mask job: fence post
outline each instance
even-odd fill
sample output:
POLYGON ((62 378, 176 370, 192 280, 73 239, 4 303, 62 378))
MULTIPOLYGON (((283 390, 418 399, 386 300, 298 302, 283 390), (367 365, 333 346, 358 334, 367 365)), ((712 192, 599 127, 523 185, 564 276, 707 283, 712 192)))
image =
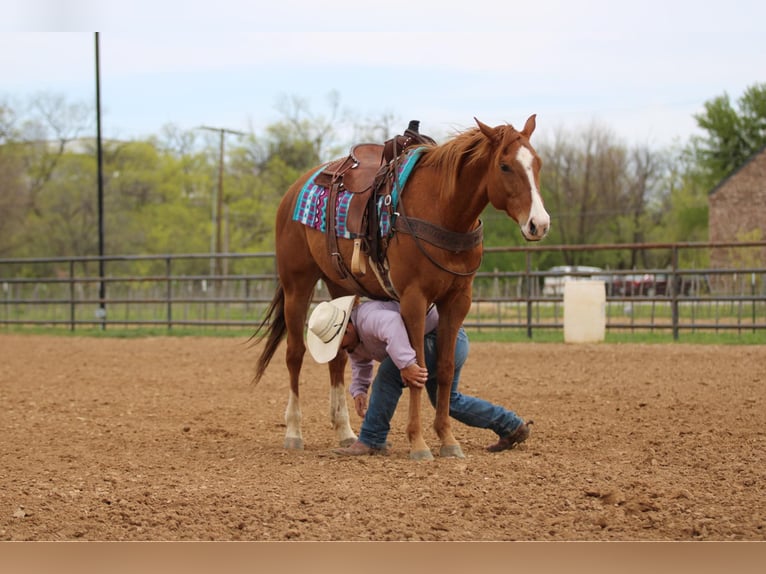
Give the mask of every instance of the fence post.
POLYGON ((676 285, 678 277, 678 249, 676 245, 673 245, 671 251, 672 278, 671 285, 671 302, 672 324, 673 338, 676 342, 679 338, 679 306, 678 295, 676 285))
POLYGON ((166 309, 167 326, 168 330, 172 330, 172 294, 171 271, 171 258, 169 255, 166 259, 166 309))
POLYGON ((75 317, 76 313, 75 296, 74 266, 74 260, 70 259, 69 264, 69 280, 70 302, 70 331, 74 332, 75 328, 75 317))
POLYGON ((532 288, 531 265, 531 252, 526 250, 525 257, 525 268, 527 288, 527 319, 526 317, 527 325, 527 337, 532 340, 532 303, 531 299, 533 291, 532 288))
POLYGON ((752 323, 753 327, 752 332, 755 333, 756 331, 755 327, 756 321, 756 300, 755 302, 756 287, 755 272, 751 272, 751 305, 752 323))

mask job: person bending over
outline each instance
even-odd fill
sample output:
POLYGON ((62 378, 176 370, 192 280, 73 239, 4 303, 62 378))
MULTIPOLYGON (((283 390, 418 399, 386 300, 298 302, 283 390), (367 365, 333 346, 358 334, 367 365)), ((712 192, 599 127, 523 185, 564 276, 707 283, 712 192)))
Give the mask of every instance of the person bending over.
MULTIPOLYGON (((316 362, 325 363, 333 359, 342 348, 347 352, 351 361, 352 379, 349 389, 354 401, 355 410, 363 420, 358 440, 349 447, 333 450, 337 455, 352 456, 374 454, 388 454, 387 439, 392 418, 405 386, 425 387, 430 401, 435 406, 437 393, 436 369, 437 361, 436 330, 439 314, 433 305, 426 316, 424 348, 426 367, 418 366, 397 301, 360 301, 354 296, 347 296, 318 304, 309 319, 306 344, 316 362), (380 364, 373 380, 374 362, 380 364), (368 393, 372 385, 368 406, 368 393)), ((491 430, 498 436, 498 440, 486 449, 491 452, 505 451, 529 438, 531 421, 526 422, 515 413, 485 400, 459 393, 460 373, 468 355, 469 341, 462 326, 458 332, 455 351, 455 368, 450 397, 450 416, 466 425, 491 430)))

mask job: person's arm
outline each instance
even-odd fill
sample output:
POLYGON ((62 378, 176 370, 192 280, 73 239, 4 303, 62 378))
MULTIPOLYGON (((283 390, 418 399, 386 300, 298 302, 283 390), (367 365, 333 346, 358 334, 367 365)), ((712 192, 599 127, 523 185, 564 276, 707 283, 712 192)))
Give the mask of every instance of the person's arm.
POLYGON ((379 309, 368 315, 365 325, 365 336, 367 341, 373 338, 377 344, 377 360, 383 360, 387 355, 400 370, 416 362, 416 354, 410 343, 406 327, 398 310, 379 309))
POLYGON ((410 343, 406 327, 400 313, 392 310, 379 310, 372 318, 370 326, 377 339, 385 344, 385 352, 399 369, 404 385, 422 388, 427 380, 428 374, 427 369, 417 364, 415 352, 410 343))
POLYGON ((352 373, 352 381, 349 387, 349 391, 354 401, 355 410, 362 419, 367 411, 367 400, 368 390, 372 382, 373 374, 373 360, 356 360, 352 357, 351 361, 352 373))

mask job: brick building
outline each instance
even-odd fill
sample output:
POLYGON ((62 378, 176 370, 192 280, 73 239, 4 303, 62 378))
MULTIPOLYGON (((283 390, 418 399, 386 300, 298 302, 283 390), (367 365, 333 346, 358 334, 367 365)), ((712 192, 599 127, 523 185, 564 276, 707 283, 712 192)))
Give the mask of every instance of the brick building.
MULTIPOLYGON (((711 191, 708 198, 709 214, 709 241, 757 241, 766 240, 766 145, 744 164, 723 180, 711 191)), ((720 249, 711 250, 711 267, 720 267, 724 268, 762 266, 766 261, 766 248, 747 248, 738 250, 720 249)))

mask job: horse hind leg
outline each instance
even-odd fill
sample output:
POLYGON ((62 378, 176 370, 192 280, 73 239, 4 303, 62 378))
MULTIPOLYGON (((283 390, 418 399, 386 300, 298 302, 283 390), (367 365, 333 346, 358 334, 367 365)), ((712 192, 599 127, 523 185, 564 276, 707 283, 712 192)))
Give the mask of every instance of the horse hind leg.
POLYGON ((303 339, 303 326, 308 305, 308 295, 298 298, 287 295, 285 303, 285 319, 287 331, 287 346, 285 360, 289 375, 290 383, 288 402, 285 413, 286 432, 283 444, 284 448, 295 450, 303 450, 304 444, 301 427, 302 419, 299 388, 300 375, 306 348, 303 339))
POLYGON ((300 406, 299 394, 291 389, 289 395, 288 402, 285 413, 286 430, 283 445, 284 448, 292 450, 303 450, 304 444, 301 428, 302 416, 300 406))
MULTIPOLYGON (((338 442, 343 447, 349 446, 358 439, 351 427, 344 386, 343 371, 346 362, 345 358, 333 360, 330 364, 330 376, 331 380, 330 395, 330 420, 338 442)), ((300 406, 300 397, 297 385, 292 382, 297 381, 301 363, 293 359, 293 361, 288 360, 288 369, 291 374, 291 386, 285 413, 286 431, 283 445, 285 449, 298 450, 304 450, 304 442, 301 429, 302 417, 300 406), (293 377, 293 370, 297 368, 297 373, 293 377)))
POLYGON ((330 379, 331 384, 330 389, 330 420, 338 442, 340 446, 345 447, 349 446, 356 441, 357 437, 351 427, 345 392, 344 373, 347 358, 344 351, 341 354, 329 363, 330 379))

